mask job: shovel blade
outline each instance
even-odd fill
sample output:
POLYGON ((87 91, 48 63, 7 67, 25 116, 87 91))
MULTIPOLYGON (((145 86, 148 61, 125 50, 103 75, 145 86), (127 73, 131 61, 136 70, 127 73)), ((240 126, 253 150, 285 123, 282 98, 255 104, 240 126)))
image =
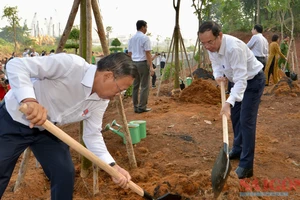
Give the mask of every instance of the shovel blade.
POLYGON ((220 152, 215 162, 212 170, 211 179, 214 196, 216 198, 219 196, 224 186, 229 174, 231 170, 231 166, 228 158, 227 157, 226 153, 224 152, 224 148, 221 148, 220 152))
POLYGON ((181 200, 181 196, 176 194, 174 194, 168 193, 164 195, 156 199, 159 200, 181 200))

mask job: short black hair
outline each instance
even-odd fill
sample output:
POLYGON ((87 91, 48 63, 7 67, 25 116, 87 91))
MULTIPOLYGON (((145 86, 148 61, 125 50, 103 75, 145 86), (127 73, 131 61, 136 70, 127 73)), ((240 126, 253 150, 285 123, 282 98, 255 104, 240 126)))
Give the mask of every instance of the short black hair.
POLYGON ((114 74, 115 78, 120 78, 126 76, 130 76, 134 78, 137 77, 138 71, 137 72, 137 67, 133 62, 131 58, 128 54, 121 52, 117 52, 119 53, 113 53, 104 57, 97 62, 97 70, 100 71, 110 71, 114 74))
POLYGON ((258 33, 262 33, 263 32, 263 28, 260 24, 256 24, 253 29, 255 29, 258 33))
POLYGON ((144 27, 147 26, 147 22, 143 20, 138 20, 136 23, 136 29, 139 30, 144 26, 144 27))
POLYGON ((277 34, 274 34, 272 37, 272 41, 277 41, 279 37, 277 34))
POLYGON ((212 31, 212 32, 215 37, 219 36, 219 35, 221 31, 221 26, 215 22, 213 21, 205 21, 207 22, 203 22, 200 26, 198 32, 198 36, 201 33, 203 33, 207 31, 212 31))

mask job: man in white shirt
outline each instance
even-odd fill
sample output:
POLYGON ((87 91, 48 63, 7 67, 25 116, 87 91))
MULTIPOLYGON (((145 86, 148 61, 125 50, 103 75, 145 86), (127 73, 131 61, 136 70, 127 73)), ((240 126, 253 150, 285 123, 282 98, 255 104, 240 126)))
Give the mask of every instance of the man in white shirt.
POLYGON ((234 134, 234 138, 233 147, 229 155, 230 159, 240 159, 239 166, 235 171, 240 179, 247 178, 253 176, 253 167, 255 143, 256 123, 258 110, 261 96, 263 92, 265 83, 265 77, 262 70, 263 66, 255 57, 246 44, 239 39, 221 32, 221 27, 216 23, 212 21, 206 21, 199 28, 198 34, 201 43, 208 51, 210 60, 212 64, 213 74, 218 84, 227 80, 234 84, 231 89, 230 94, 225 104, 222 108, 220 113, 221 115, 225 114, 229 120, 231 118, 234 134))
POLYGON ((8 76, 10 80, 11 90, 6 94, 5 99, 0 106, 0 200, 8 183, 18 158, 23 151, 29 146, 42 166, 45 173, 51 182, 51 199, 72 200, 73 189, 74 185, 74 168, 68 146, 40 126, 48 119, 55 124, 62 124, 83 121, 84 126, 83 137, 86 147, 90 150, 102 160, 112 166, 125 176, 117 180, 113 177, 113 181, 121 187, 126 188, 127 184, 131 177, 126 170, 117 165, 107 149, 101 133, 103 116, 110 99, 119 94, 130 86, 137 73, 136 67, 132 62, 130 57, 123 53, 118 53, 112 54, 103 58, 95 65, 89 64, 82 58, 76 55, 61 53, 50 56, 21 58, 16 58, 10 61, 7 65, 8 76), (26 103, 28 107, 26 116, 18 110, 21 103, 26 103))
POLYGON ((128 53, 131 57, 133 61, 137 66, 138 71, 138 75, 135 79, 133 85, 133 90, 132 94, 134 110, 137 113, 149 112, 152 109, 147 107, 149 92, 150 74, 152 75, 154 72, 152 61, 151 48, 151 43, 149 38, 146 34, 147 30, 147 23, 143 20, 137 20, 136 25, 137 33, 129 40, 128 45, 128 53), (140 99, 139 96, 139 91, 140 93, 140 99))
POLYGON ((262 63, 264 67, 263 70, 264 71, 268 54, 269 44, 266 38, 262 35, 263 29, 263 28, 260 24, 256 24, 251 31, 253 35, 247 45, 251 50, 256 58, 262 63))
POLYGON ((29 57, 29 49, 25 48, 23 53, 22 56, 25 57, 29 57))

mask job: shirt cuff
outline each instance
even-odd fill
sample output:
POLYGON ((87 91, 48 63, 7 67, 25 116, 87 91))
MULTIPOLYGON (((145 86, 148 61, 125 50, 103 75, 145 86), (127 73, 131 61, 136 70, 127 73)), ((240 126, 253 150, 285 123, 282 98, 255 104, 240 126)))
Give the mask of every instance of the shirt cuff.
POLYGON ((233 108, 235 104, 235 100, 233 96, 229 96, 229 98, 225 101, 228 103, 232 105, 233 108))
POLYGON ((31 87, 22 87, 24 88, 13 89, 15 90, 14 94, 16 95, 17 100, 19 103, 23 100, 27 98, 32 98, 36 99, 35 92, 34 94, 34 89, 31 87))
POLYGON ((115 161, 112 156, 108 153, 101 155, 100 158, 101 160, 108 164, 113 163, 111 162, 115 162, 115 161))

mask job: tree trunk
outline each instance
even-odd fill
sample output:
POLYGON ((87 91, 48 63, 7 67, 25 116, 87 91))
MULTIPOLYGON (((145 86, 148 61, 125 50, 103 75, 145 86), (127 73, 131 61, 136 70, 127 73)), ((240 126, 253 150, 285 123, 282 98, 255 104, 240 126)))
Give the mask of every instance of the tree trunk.
POLYGON ((101 16, 98 3, 97 0, 92 0, 92 7, 97 27, 97 31, 100 41, 104 55, 109 55, 109 50, 106 39, 105 31, 101 17, 101 16))
MULTIPOLYGON (((80 13, 80 39, 79 52, 80 56, 88 61, 87 58, 87 48, 88 44, 87 39, 87 23, 92 24, 92 21, 87 22, 87 5, 89 4, 86 2, 90 0, 81 0, 80 13)), ((81 159, 81 172, 80 174, 82 178, 84 178, 88 176, 89 172, 89 170, 92 165, 91 161, 82 156, 81 159)), ((83 123, 81 120, 80 125, 80 129, 79 133, 80 143, 85 146, 83 139, 83 123)))
POLYGON ((65 44, 67 40, 72 29, 75 18, 78 11, 78 8, 80 4, 81 0, 74 0, 74 1, 69 17, 64 31, 61 37, 60 41, 56 50, 56 53, 58 53, 62 52, 65 44))
POLYGON ((87 44, 86 49, 86 61, 89 63, 91 63, 92 51, 92 19, 92 9, 91 0, 86 0, 86 20, 88 23, 86 24, 87 28, 86 37, 87 42, 85 43, 87 44))
POLYGON ((18 49, 17 46, 17 35, 16 37, 17 34, 15 22, 13 24, 14 40, 14 52, 16 53, 18 49))
POLYGON ((260 24, 260 18, 261 20, 260 13, 260 0, 257 0, 257 14, 256 23, 259 24, 260 24))
POLYGON ((175 0, 173 0, 173 5, 176 12, 176 21, 175 28, 174 33, 175 31, 174 37, 175 55, 175 72, 174 89, 180 89, 179 84, 179 76, 180 70, 179 53, 179 16, 180 4, 180 0, 177 1, 177 6, 175 6, 175 0))

